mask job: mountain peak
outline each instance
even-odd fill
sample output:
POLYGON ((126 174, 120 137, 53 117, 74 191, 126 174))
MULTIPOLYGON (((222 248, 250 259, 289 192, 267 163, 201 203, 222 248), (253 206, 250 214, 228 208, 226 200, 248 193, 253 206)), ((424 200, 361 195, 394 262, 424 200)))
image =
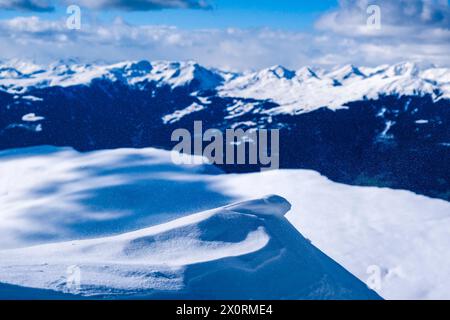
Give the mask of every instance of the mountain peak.
POLYGON ((359 68, 351 64, 335 68, 331 72, 316 70, 310 67, 303 67, 296 71, 289 70, 279 64, 257 72, 244 74, 227 72, 205 67, 193 61, 127 61, 111 65, 103 64, 79 64, 74 61, 60 61, 45 67, 16 60, 3 63, 0 67, 0 89, 14 94, 28 91, 33 88, 56 86, 66 87, 78 85, 90 85, 93 79, 100 79, 112 81, 120 81, 131 86, 152 82, 160 86, 169 86, 173 89, 178 87, 191 86, 193 91, 216 90, 220 96, 269 100, 279 105, 276 112, 305 112, 325 106, 332 109, 339 108, 350 102, 368 98, 375 99, 381 95, 417 95, 429 94, 435 99, 450 99, 450 89, 448 85, 449 69, 420 65, 414 62, 404 62, 389 66, 381 66, 374 68, 359 68))
POLYGON ((262 71, 262 72, 266 74, 273 75, 279 79, 287 79, 289 80, 295 77, 295 72, 284 67, 280 65, 276 65, 269 68, 262 71))
POLYGON ((305 67, 300 68, 296 73, 297 78, 304 80, 312 78, 320 79, 320 78, 317 74, 312 68, 308 67, 305 66, 305 67))
POLYGON ((335 70, 329 73, 328 76, 329 77, 333 79, 337 80, 341 82, 349 79, 360 78, 365 78, 366 76, 360 69, 352 64, 349 64, 335 70))
POLYGON ((387 71, 387 73, 391 76, 411 76, 416 77, 419 73, 420 69, 418 64, 413 62, 403 62, 394 65, 390 67, 387 71))

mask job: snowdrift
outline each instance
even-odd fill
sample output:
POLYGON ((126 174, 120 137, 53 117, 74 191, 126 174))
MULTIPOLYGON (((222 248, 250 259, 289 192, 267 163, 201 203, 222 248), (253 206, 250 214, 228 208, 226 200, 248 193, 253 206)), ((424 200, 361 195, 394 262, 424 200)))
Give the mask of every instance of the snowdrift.
POLYGON ((73 294, 74 288, 67 283, 67 271, 74 266, 79 269, 80 280, 75 293, 85 296, 163 298, 218 299, 378 299, 378 295, 370 290, 359 280, 313 246, 285 219, 284 215, 292 206, 284 199, 276 195, 261 199, 244 202, 188 216, 160 225, 111 237, 49 244, 27 248, 0 251, 0 281, 17 285, 65 292, 70 288, 73 294))

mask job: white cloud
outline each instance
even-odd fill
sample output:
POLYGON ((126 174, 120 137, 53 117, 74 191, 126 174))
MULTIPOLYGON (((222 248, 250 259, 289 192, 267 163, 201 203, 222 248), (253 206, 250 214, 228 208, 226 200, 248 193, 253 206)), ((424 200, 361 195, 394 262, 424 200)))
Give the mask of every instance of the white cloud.
POLYGON ((22 17, 6 20, 0 20, 0 40, 2 44, 1 58, 11 58, 15 57, 42 60, 66 59, 75 57, 90 61, 100 59, 110 61, 136 59, 159 60, 195 60, 204 65, 233 69, 255 69, 280 64, 290 68, 297 68, 304 65, 333 65, 349 63, 371 66, 408 60, 429 62, 449 67, 450 38, 448 6, 430 0, 426 1, 412 0, 416 5, 402 7, 403 0, 398 5, 388 4, 384 1, 378 1, 382 9, 382 27, 380 31, 367 33, 364 29, 367 15, 365 7, 369 2, 365 0, 347 0, 341 2, 340 8, 321 17, 317 23, 318 31, 311 33, 293 32, 269 29, 217 29, 189 30, 168 26, 141 25, 137 26, 128 24, 119 18, 110 23, 92 24, 83 23, 81 30, 67 30, 64 21, 50 21, 35 17, 22 17))
POLYGON ((444 39, 448 40, 450 23, 450 8, 448 4, 448 0, 398 0, 394 1, 390 0, 341 0, 339 8, 322 16, 316 23, 318 29, 332 32, 338 34, 355 37, 388 38, 392 38, 395 40, 414 39, 418 37, 422 37, 426 34, 431 34, 437 36, 443 36, 439 40, 444 39), (381 26, 380 30, 374 29, 367 25, 368 18, 371 14, 366 11, 372 5, 376 5, 380 8, 381 22, 381 26))
POLYGON ((87 60, 104 59, 110 60, 137 59, 196 60, 205 65, 236 69, 255 68, 277 63, 292 66, 307 63, 311 52, 310 48, 303 44, 312 40, 310 35, 291 32, 276 31, 268 29, 251 30, 231 29, 222 30, 216 29, 194 30, 185 30, 169 26, 135 26, 127 24, 121 19, 116 19, 112 24, 85 25, 78 31, 65 29, 65 21, 51 21, 43 20, 37 17, 23 17, 0 21, 0 41, 5 44, 2 50, 2 58, 21 57, 32 59, 36 57, 51 60, 63 58, 79 57, 87 60))
POLYGON ((447 0, 400 0, 396 1, 386 0, 340 0, 339 8, 322 16, 316 23, 317 29, 338 39, 350 41, 348 48, 352 48, 356 60, 361 59, 369 62, 394 62, 400 60, 419 60, 444 65, 450 65, 450 59, 448 53, 450 49, 450 8, 447 0), (366 9, 371 5, 377 5, 380 9, 381 22, 380 29, 373 28, 367 24, 367 20, 370 15, 366 9))

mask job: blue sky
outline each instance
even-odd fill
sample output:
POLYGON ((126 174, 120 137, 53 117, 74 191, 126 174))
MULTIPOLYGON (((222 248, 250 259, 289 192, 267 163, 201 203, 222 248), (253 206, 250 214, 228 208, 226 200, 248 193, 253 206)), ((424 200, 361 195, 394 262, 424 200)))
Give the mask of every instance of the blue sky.
MULTIPOLYGON (((94 17, 103 21, 108 21, 117 16, 121 16, 128 22, 135 24, 157 24, 172 25, 187 29, 208 28, 257 28, 266 27, 290 30, 311 30, 316 19, 325 12, 337 6, 337 0, 322 0, 318 1, 304 0, 284 0, 280 1, 270 0, 215 0, 212 4, 212 10, 184 9, 168 9, 148 11, 124 11, 115 9, 105 10, 86 10, 89 17, 94 17)), ((29 11, 0 10, 0 18, 11 18, 18 15, 25 16, 38 15, 47 19, 59 19, 65 15, 66 6, 57 6, 55 11, 48 13, 40 13, 29 11)))
POLYGON ((223 28, 234 27, 243 28, 266 27, 297 30, 306 29, 310 29, 313 25, 313 23, 321 13, 336 6, 337 0, 323 0, 319 1, 297 0, 286 0, 282 1, 264 0, 251 0, 247 1, 231 0, 219 0, 215 2, 213 10, 189 10, 189 14, 182 10, 166 10, 150 12, 128 13, 125 17, 127 21, 132 21, 136 23, 146 23, 151 22, 155 23, 175 25, 185 28, 223 28))
POLYGON ((70 0, 0 0, 0 60, 14 58, 44 61, 76 58, 80 60, 115 62, 121 60, 195 60, 204 65, 235 70, 258 69, 275 65, 283 65, 289 68, 298 68, 306 65, 315 66, 333 66, 347 64, 370 66, 408 61, 422 62, 445 66, 450 66, 450 13, 449 0, 281 0, 70 0), (66 9, 68 4, 80 4, 82 16, 81 30, 69 30, 66 24, 66 9), (370 14, 367 10, 373 3, 380 9, 379 28, 373 28, 369 23, 370 14))

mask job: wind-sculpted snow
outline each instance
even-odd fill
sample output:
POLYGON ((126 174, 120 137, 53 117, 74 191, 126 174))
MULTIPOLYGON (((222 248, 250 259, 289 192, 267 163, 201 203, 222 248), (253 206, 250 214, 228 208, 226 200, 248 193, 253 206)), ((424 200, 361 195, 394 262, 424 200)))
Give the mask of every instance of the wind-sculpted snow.
POLYGON ((138 229, 179 217, 186 214, 213 208, 230 202, 232 198, 226 196, 211 189, 205 180, 210 175, 214 175, 221 171, 210 165, 173 165, 169 152, 153 149, 125 149, 84 153, 79 153, 70 148, 36 147, 32 148, 9 150, 0 152, 0 249, 28 246, 51 241, 53 242, 79 238, 91 238, 138 229), (196 175, 202 171, 205 175, 196 175))
POLYGON ((301 170, 282 170, 249 174, 222 174, 211 165, 176 166, 171 161, 169 152, 152 149, 122 149, 79 153, 69 148, 35 147, 0 152, 0 283, 7 282, 8 286, 0 284, 0 295, 29 296, 59 297, 47 291, 23 289, 29 287, 66 291, 67 266, 78 265, 86 282, 81 292, 86 295, 209 298, 368 298, 366 288, 359 290, 354 279, 312 246, 317 247, 365 283, 372 275, 369 270, 378 270, 376 291, 385 299, 448 299, 449 231, 450 203, 399 190, 348 186, 333 182, 313 171, 301 170), (313 246, 300 235, 298 231, 311 240, 313 246), (280 196, 266 198, 269 193, 280 196))
POLYGON ((80 282, 74 293, 84 296, 134 296, 152 298, 226 298, 263 299, 267 298, 316 299, 375 299, 380 298, 356 278, 315 248, 292 227, 284 217, 291 205, 285 200, 277 196, 270 196, 261 199, 249 201, 184 217, 164 224, 112 237, 56 243, 21 249, 0 251, 0 282, 23 286, 64 292, 68 290, 67 270, 76 266, 80 273, 80 282))

